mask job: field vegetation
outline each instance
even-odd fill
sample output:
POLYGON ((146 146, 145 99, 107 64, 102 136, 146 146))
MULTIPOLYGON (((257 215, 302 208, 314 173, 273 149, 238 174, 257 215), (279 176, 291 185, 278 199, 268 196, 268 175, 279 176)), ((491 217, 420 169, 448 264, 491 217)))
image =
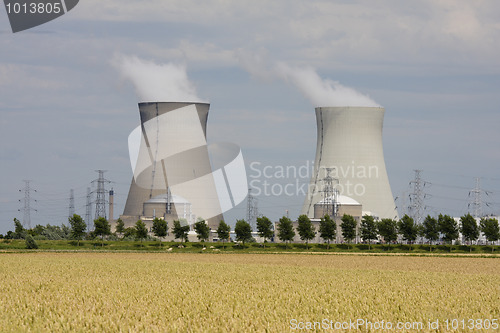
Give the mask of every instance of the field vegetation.
MULTIPOLYGON (((342 255, 281 254, 173 253, 60 253, 37 252, 33 253, 0 253, 0 291, 2 298, 0 305, 0 326, 3 332, 84 332, 91 331, 114 332, 280 332, 293 331, 293 323, 322 322, 326 319, 335 322, 346 322, 360 319, 373 322, 421 322, 425 325, 423 329, 403 331, 430 332, 427 322, 439 320, 443 333, 445 320, 477 319, 490 320, 500 317, 500 260, 495 258, 342 255)), ((476 328, 473 332, 486 331, 476 328)), ((360 328, 364 332, 371 330, 360 328)))

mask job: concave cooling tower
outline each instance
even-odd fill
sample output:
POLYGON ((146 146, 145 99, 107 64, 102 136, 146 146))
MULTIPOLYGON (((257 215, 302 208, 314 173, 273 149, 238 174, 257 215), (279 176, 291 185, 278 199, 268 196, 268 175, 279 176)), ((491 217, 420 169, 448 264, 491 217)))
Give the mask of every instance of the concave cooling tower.
POLYGON ((185 210, 185 203, 188 202, 194 217, 207 219, 210 227, 216 227, 222 218, 222 213, 210 162, 206 140, 206 128, 209 109, 210 105, 205 103, 153 102, 139 103, 141 126, 136 128, 129 137, 129 146, 132 168, 134 173, 124 211, 122 216, 132 219, 145 215, 145 205, 152 204, 160 198, 182 198, 183 207, 177 207, 177 200, 164 201, 170 207, 165 209, 171 218, 176 219, 181 215, 180 210, 185 210))
POLYGON ((383 153, 382 135, 384 108, 378 107, 316 107, 317 129, 317 145, 314 170, 302 212, 310 217, 314 216, 314 205, 325 198, 325 186, 328 175, 334 179, 331 184, 342 195, 350 197, 361 203, 363 211, 371 214, 380 218, 397 218, 397 213, 386 170, 383 153))

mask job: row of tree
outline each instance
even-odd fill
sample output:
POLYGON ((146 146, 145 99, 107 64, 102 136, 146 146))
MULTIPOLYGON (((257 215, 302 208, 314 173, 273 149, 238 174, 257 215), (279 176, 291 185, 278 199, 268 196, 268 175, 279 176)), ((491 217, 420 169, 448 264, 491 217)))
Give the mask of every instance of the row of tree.
MULTIPOLYGON (((460 233, 469 244, 477 240, 482 232, 488 242, 497 242, 500 238, 500 232, 498 220, 491 218, 483 218, 478 225, 475 218, 468 214, 461 217, 459 223, 452 217, 440 214, 438 218, 427 216, 421 225, 417 224, 411 217, 405 215, 398 221, 391 219, 384 219, 377 221, 371 216, 366 215, 362 217, 359 227, 353 216, 345 214, 341 219, 340 228, 342 237, 346 243, 351 243, 359 235, 363 241, 368 243, 370 249, 372 241, 380 240, 388 244, 395 243, 400 239, 412 245, 420 237, 425 238, 431 244, 440 239, 446 243, 451 243, 458 238, 460 233)), ((316 237, 316 231, 309 218, 305 214, 298 217, 296 231, 303 242, 307 243, 316 237)), ((321 238, 328 244, 337 237, 337 223, 327 215, 320 219, 319 232, 321 238)), ((287 243, 293 240, 296 235, 292 221, 286 217, 282 217, 277 225, 277 235, 280 240, 287 243)), ((266 229, 261 219, 256 221, 259 234, 266 229)))
MULTIPOLYGON (((372 241, 380 240, 388 245, 402 240, 411 245, 420 237, 427 240, 430 245, 434 242, 441 240, 446 243, 451 243, 458 238, 460 233, 469 244, 477 240, 482 232, 488 242, 497 242, 500 238, 500 230, 498 220, 491 218, 483 218, 478 225, 475 218, 468 214, 461 217, 459 223, 450 216, 440 214, 438 218, 427 216, 421 225, 416 224, 412 218, 406 215, 397 221, 392 219, 383 219, 377 222, 372 216, 364 215, 359 226, 353 216, 345 214, 341 219, 340 228, 340 234, 345 242, 349 244, 359 237, 371 247, 372 241)), ((300 215, 297 220, 297 228, 294 228, 292 220, 285 216, 279 219, 275 230, 272 222, 265 216, 257 218, 257 234, 264 239, 264 247, 267 240, 274 240, 275 236, 286 244, 294 240, 297 233, 307 248, 309 242, 316 237, 317 233, 327 244, 328 249, 331 242, 336 239, 338 226, 330 216, 326 215, 321 218, 318 231, 306 215, 300 215)), ((94 229, 91 233, 87 231, 87 225, 79 215, 75 214, 69 220, 69 226, 36 226, 32 229, 24 229, 20 221, 14 218, 15 232, 9 231, 4 238, 24 238, 28 236, 39 236, 48 239, 73 239, 79 242, 83 239, 94 239, 100 236, 102 243, 105 237, 112 234, 110 223, 103 217, 94 220, 94 229)), ((123 220, 117 219, 115 234, 123 238, 143 240, 149 238, 149 231, 142 220, 138 220, 133 227, 125 228, 123 220)), ((244 220, 237 220, 234 230, 236 240, 242 242, 254 241, 250 224, 244 220)), ((172 232, 176 240, 187 241, 190 226, 176 219, 173 223, 172 232)), ((210 230, 205 220, 200 219, 192 226, 199 240, 204 243, 209 239, 210 230)), ((168 222, 162 219, 154 218, 151 231, 160 240, 168 235, 168 222)), ((221 220, 216 231, 218 239, 224 242, 230 239, 231 227, 221 220)))

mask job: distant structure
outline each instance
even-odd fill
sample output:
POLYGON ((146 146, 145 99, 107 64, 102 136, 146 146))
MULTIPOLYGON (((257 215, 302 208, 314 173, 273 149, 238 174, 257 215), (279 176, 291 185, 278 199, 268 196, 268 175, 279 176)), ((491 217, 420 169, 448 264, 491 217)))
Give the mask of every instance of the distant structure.
MULTIPOLYGON (((325 211, 330 211, 336 209, 336 213, 331 218, 337 224, 335 242, 340 243, 344 241, 341 229, 342 218, 344 214, 352 215, 356 223, 356 235, 357 235, 353 241, 357 243, 361 241, 360 234, 360 225, 363 214, 363 209, 361 204, 352 198, 342 195, 338 195, 335 197, 325 198, 314 204, 313 214, 310 218, 312 224, 316 231, 318 231, 320 227, 321 220, 325 215, 325 211)), ((320 237, 320 233, 316 232, 315 237, 309 243, 324 243, 324 240, 320 237)), ((298 234, 296 234, 292 242, 300 243, 303 242, 298 234)), ((298 222, 294 220, 293 225, 296 230, 298 226, 298 222)), ((279 242, 277 235, 274 240, 279 242)), ((277 230, 277 226, 275 224, 275 230, 277 230)))
POLYGON ((250 225, 253 231, 257 230, 256 229, 256 220, 258 216, 258 203, 257 198, 256 198, 251 194, 251 190, 249 187, 248 191, 247 200, 247 221, 250 225))
POLYGON ((96 203, 95 201, 96 206, 95 213, 94 217, 97 219, 97 218, 102 217, 106 218, 106 200, 105 196, 106 194, 105 185, 106 181, 108 183, 111 181, 104 179, 104 174, 105 170, 95 170, 97 171, 99 175, 98 179, 93 181, 93 183, 97 182, 96 199, 96 203))
POLYGON ((338 196, 345 196, 351 198, 362 205, 364 212, 379 218, 397 218, 398 215, 387 175, 383 153, 382 135, 384 108, 380 107, 319 107, 315 108, 317 124, 317 142, 314 172, 311 179, 307 195, 301 213, 314 217, 314 205, 323 200, 334 200, 332 189, 338 189, 338 196), (339 180, 334 185, 333 179, 339 180))
POLYGON ((23 180, 25 184, 24 188, 23 190, 19 190, 19 192, 24 192, 24 199, 18 201, 23 202, 23 207, 17 211, 23 211, 23 226, 29 228, 27 229, 31 229, 31 210, 37 211, 36 210, 36 209, 31 208, 31 192, 37 192, 37 190, 30 187, 30 180, 23 180))
POLYGON ((328 215, 332 217, 336 216, 338 212, 338 199, 339 191, 333 183, 336 182, 338 185, 338 179, 332 177, 331 174, 334 168, 326 168, 326 176, 323 180, 324 187, 323 188, 323 216, 328 215))
POLYGON ((473 208, 473 215, 476 219, 481 217, 483 216, 482 207, 482 193, 480 181, 480 178, 476 177, 475 180, 475 188, 473 189, 469 192, 469 196, 473 200, 469 203, 469 207, 472 206, 473 208))
POLYGON ((425 208, 424 204, 425 194, 423 189, 428 183, 422 180, 421 176, 422 170, 415 170, 415 176, 414 180, 410 182, 410 185, 413 185, 413 192, 409 196, 410 199, 409 214, 413 219, 416 224, 421 224, 423 221, 424 210, 425 208))
POLYGON ((131 225, 141 218, 148 225, 154 217, 162 218, 170 222, 179 219, 184 223, 192 224, 199 218, 207 219, 210 228, 215 229, 223 218, 218 195, 219 188, 215 184, 206 143, 206 128, 210 104, 204 103, 173 102, 148 102, 139 104, 139 109, 141 124, 129 137, 129 145, 132 167, 134 173, 123 213, 120 217, 126 225, 131 225))
POLYGON ((110 223, 114 221, 114 192, 113 187, 109 192, 109 221, 110 223))
POLYGON ((69 212, 68 217, 71 218, 75 213, 74 196, 74 190, 72 189, 70 189, 69 207, 69 212))
POLYGON ((91 209, 92 201, 92 193, 90 187, 87 187, 86 203, 86 207, 85 222, 87 226, 87 230, 90 231, 93 229, 91 209))

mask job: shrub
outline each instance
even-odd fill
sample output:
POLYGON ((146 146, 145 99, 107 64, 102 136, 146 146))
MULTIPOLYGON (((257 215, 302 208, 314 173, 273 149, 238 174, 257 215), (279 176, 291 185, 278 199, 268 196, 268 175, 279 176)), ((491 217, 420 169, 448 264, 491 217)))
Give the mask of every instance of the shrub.
POLYGON ((25 241, 27 250, 28 249, 38 249, 38 245, 32 235, 27 235, 25 241))

